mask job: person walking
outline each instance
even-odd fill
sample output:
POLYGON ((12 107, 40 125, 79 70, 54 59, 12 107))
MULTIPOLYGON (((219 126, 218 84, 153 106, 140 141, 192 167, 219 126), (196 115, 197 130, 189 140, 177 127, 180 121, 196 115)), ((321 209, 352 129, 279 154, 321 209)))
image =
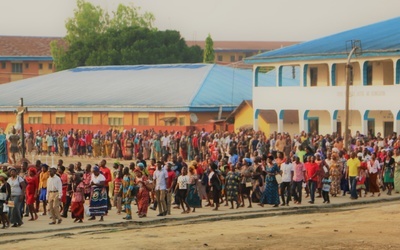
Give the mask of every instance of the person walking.
POLYGON ((0 213, 1 221, 3 225, 2 229, 8 228, 10 225, 10 221, 8 217, 7 209, 4 209, 7 205, 11 195, 11 188, 8 182, 7 181, 8 176, 4 173, 1 173, 0 176, 0 213))
POLYGON ((265 180, 266 184, 264 192, 262 194, 260 201, 260 206, 264 207, 264 204, 269 204, 274 206, 272 207, 278 207, 280 202, 279 201, 278 187, 278 183, 276 179, 276 174, 277 176, 280 172, 279 167, 273 162, 274 158, 271 154, 267 159, 266 172, 267 174, 265 180))
POLYGON ((306 174, 308 178, 308 185, 310 192, 310 196, 311 200, 309 202, 310 204, 314 204, 315 200, 315 194, 317 186, 319 171, 319 166, 315 161, 315 156, 308 156, 307 158, 307 162, 305 163, 306 173, 306 174))
POLYGON ((157 161, 157 169, 154 173, 153 178, 154 183, 155 181, 155 189, 157 204, 158 204, 159 214, 156 216, 163 216, 167 215, 167 209, 165 197, 166 193, 167 186, 168 174, 166 170, 162 168, 162 163, 161 161, 157 161))
POLYGON ((98 216, 102 216, 101 217, 99 221, 104 221, 104 220, 103 216, 107 214, 108 207, 107 206, 107 194, 105 186, 106 179, 103 174, 100 173, 100 169, 96 164, 93 168, 93 172, 91 178, 91 193, 90 204, 89 209, 91 217, 89 220, 95 220, 97 215, 98 216))
POLYGON ((50 172, 50 176, 47 180, 47 187, 46 200, 48 200, 49 206, 49 210, 52 221, 48 224, 52 225, 56 224, 56 219, 59 225, 62 221, 60 214, 60 202, 62 198, 62 182, 59 176, 56 175, 57 169, 55 166, 51 166, 49 172, 50 172))
POLYGON ((10 201, 14 203, 14 207, 10 206, 10 213, 9 211, 10 218, 10 222, 14 225, 11 227, 18 227, 22 225, 23 224, 21 214, 21 207, 25 198, 25 194, 26 186, 25 182, 23 178, 17 175, 17 170, 13 167, 12 166, 9 170, 10 178, 8 178, 7 182, 8 182, 11 188, 11 197, 10 201))
POLYGON ((293 164, 293 176, 292 193, 294 197, 294 203, 298 205, 301 205, 302 199, 302 193, 303 183, 305 183, 306 179, 306 170, 304 165, 305 164, 301 162, 299 157, 297 156, 293 156, 295 157, 295 161, 293 164))

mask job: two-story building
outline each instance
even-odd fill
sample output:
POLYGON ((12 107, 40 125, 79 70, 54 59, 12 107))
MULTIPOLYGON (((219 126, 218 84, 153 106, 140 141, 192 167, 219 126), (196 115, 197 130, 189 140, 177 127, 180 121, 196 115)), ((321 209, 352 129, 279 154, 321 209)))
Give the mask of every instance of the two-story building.
POLYGON ((276 131, 296 133, 300 131, 313 132, 324 134, 335 132, 342 134, 345 130, 346 83, 350 84, 349 99, 349 128, 352 134, 359 131, 363 134, 382 132, 385 136, 400 131, 400 31, 400 17, 343 32, 322 38, 264 53, 245 59, 246 63, 253 64, 253 88, 254 128, 257 129, 259 125, 258 119, 260 112, 267 110, 273 113, 276 131), (300 76, 296 86, 286 83, 281 73, 288 67, 298 70, 300 76), (277 73, 273 86, 262 81, 260 75, 265 74, 265 67, 275 69, 277 73), (353 47, 354 42, 359 48, 348 62, 349 54, 353 47), (345 79, 349 73, 349 82, 345 79), (349 71, 345 70, 349 64, 349 71))
POLYGON ((54 40, 62 40, 62 38, 48 37, 36 37, 14 36, 0 36, 0 84, 33 77, 50 73, 55 72, 55 68, 53 63, 53 59, 51 55, 50 43, 54 40))

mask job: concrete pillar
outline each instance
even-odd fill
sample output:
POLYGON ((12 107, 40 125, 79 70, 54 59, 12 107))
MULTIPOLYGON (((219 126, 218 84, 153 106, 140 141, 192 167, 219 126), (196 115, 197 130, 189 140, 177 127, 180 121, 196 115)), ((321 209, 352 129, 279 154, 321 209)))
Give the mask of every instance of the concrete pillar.
POLYGON ((333 132, 337 132, 337 120, 338 110, 332 110, 334 111, 329 111, 331 118, 331 131, 333 132))
POLYGON ((309 132, 308 123, 308 114, 309 110, 300 110, 298 111, 299 117, 299 132, 304 131, 308 133, 309 132))
POLYGON ((258 119, 259 111, 257 108, 254 113, 253 128, 255 131, 258 131, 259 123, 258 119))
POLYGON ((398 110, 393 110, 391 111, 393 115, 393 123, 394 121, 393 128, 394 132, 396 132, 398 136, 400 132, 400 111, 398 110))
POLYGON ((361 124, 361 134, 366 135, 368 135, 368 123, 369 117, 368 119, 369 111, 370 110, 360 110, 360 113, 363 114, 361 124))
POLYGON ((277 118, 278 123, 277 125, 278 133, 286 132, 285 130, 284 132, 283 124, 284 110, 278 110, 277 112, 278 120, 277 118))

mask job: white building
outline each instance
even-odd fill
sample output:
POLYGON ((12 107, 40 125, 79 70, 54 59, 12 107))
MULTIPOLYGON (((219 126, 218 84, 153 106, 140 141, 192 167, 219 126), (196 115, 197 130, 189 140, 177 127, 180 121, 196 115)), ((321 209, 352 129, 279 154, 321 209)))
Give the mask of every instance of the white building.
POLYGON ((346 67, 348 55, 352 48, 352 41, 360 40, 361 53, 351 57, 351 69, 349 128, 353 135, 357 130, 364 134, 380 132, 386 136, 400 131, 400 17, 390 20, 347 31, 337 34, 250 57, 244 62, 254 64, 253 91, 254 123, 254 129, 258 129, 258 113, 266 110, 275 115, 275 124, 269 125, 277 131, 295 133, 302 131, 324 134, 335 132, 342 134, 345 124, 345 105, 346 67), (273 88, 262 82, 263 67, 275 68, 278 73, 273 88), (287 67, 293 68, 293 72, 299 72, 299 79, 297 85, 287 84, 281 73, 287 67), (289 113, 297 119, 287 117, 289 113))

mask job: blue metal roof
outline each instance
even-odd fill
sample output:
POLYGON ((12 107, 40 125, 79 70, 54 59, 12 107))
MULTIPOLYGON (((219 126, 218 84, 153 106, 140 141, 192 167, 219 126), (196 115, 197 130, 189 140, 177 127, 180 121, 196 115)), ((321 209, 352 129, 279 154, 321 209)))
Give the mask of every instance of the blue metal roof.
POLYGON ((2 96, 0 100, 0 111, 9 111, 18 105, 18 97, 23 97, 25 105, 32 111, 157 111, 161 112, 182 111, 217 111, 222 106, 223 110, 231 111, 244 100, 252 99, 252 71, 211 64, 167 64, 162 65, 109 66, 89 67, 82 67, 4 84, 0 84, 0 92, 2 96))
POLYGON ((275 62, 290 61, 328 59, 333 58, 347 58, 348 51, 346 49, 346 42, 350 40, 360 40, 362 45, 362 52, 361 57, 385 55, 400 55, 400 17, 388 20, 380 22, 362 27, 346 31, 336 34, 302 43, 267 52, 245 59, 245 63, 256 63, 275 62))

